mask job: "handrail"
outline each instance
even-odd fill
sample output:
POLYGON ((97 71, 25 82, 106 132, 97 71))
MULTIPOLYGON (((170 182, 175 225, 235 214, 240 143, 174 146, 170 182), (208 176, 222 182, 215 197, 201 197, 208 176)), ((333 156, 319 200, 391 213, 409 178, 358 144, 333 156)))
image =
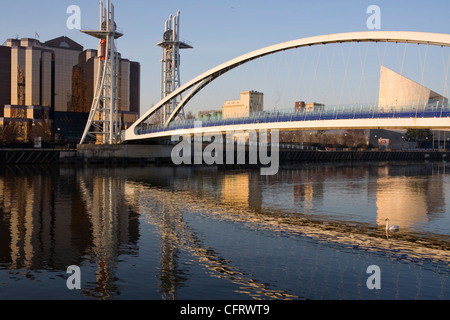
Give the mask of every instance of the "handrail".
POLYGON ((358 120, 365 119, 386 118, 384 119, 401 118, 417 118, 420 114, 422 118, 427 114, 432 118, 450 118, 450 106, 447 102, 439 108, 430 104, 425 106, 421 112, 417 106, 406 106, 393 108, 386 110, 383 108, 377 110, 370 105, 365 106, 361 105, 359 109, 352 106, 341 106, 341 111, 334 106, 333 113, 328 113, 331 107, 324 107, 315 110, 309 111, 304 110, 303 112, 288 110, 276 110, 251 113, 248 117, 232 118, 227 119, 215 118, 211 120, 205 119, 200 120, 196 119, 192 119, 176 122, 172 122, 167 126, 160 124, 144 124, 145 128, 141 127, 138 131, 138 135, 164 131, 193 128, 196 121, 202 121, 202 126, 207 127, 222 125, 228 125, 254 123, 258 120, 258 123, 279 122, 291 122, 321 120, 331 120, 354 119, 360 115, 364 117, 358 117, 358 120), (332 114, 332 119, 325 117, 332 114), (282 121, 279 121, 281 117, 282 121))

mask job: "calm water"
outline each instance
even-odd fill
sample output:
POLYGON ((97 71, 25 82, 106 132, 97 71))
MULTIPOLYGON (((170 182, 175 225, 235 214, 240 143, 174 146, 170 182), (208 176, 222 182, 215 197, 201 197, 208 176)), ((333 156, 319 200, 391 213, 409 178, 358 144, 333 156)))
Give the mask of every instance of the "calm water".
POLYGON ((0 299, 333 299, 450 299, 450 165, 445 163, 390 164, 370 163, 358 165, 336 164, 315 164, 284 168, 275 176, 260 176, 259 170, 224 171, 207 168, 169 167, 90 168, 46 167, 1 167, 0 172, 0 299), (65 272, 70 265, 80 266, 81 290, 68 290, 66 283, 70 274, 65 272), (366 282, 370 275, 366 269, 375 264, 381 269, 381 289, 368 289, 366 282), (386 235, 385 220, 389 217, 391 224, 400 225, 400 232, 386 235))

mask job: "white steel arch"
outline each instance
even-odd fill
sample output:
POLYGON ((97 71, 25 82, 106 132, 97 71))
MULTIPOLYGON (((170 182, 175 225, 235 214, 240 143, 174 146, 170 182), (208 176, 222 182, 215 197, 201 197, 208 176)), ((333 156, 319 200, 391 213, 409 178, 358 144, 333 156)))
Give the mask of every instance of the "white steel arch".
POLYGON ((369 31, 365 32, 355 32, 332 34, 311 37, 294 40, 277 44, 256 50, 228 61, 213 68, 196 77, 174 91, 152 107, 131 126, 125 132, 123 141, 139 139, 137 132, 138 126, 155 112, 165 105, 169 101, 186 91, 191 90, 179 103, 164 125, 167 125, 186 104, 191 98, 212 81, 227 72, 241 65, 264 56, 282 51, 308 46, 336 43, 357 42, 381 42, 404 43, 423 44, 450 47, 450 34, 401 31, 369 31))

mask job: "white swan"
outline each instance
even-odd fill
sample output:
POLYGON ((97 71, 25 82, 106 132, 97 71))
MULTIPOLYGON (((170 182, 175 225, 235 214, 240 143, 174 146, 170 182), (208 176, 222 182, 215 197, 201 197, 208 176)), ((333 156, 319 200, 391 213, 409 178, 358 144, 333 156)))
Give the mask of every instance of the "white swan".
POLYGON ((399 231, 399 226, 397 225, 389 225, 389 218, 384 219, 386 220, 386 231, 389 231, 394 232, 399 231))

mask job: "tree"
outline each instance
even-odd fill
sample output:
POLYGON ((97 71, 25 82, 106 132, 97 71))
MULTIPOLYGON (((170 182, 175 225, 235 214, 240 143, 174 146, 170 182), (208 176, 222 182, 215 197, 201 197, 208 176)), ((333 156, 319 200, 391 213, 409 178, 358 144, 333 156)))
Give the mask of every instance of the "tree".
MULTIPOLYGON (((154 125, 163 123, 162 122, 162 109, 159 109, 150 116, 146 122, 149 124, 154 125)), ((153 108, 153 105, 152 106, 153 108)))
POLYGON ((326 131, 327 130, 318 130, 315 135, 317 139, 319 144, 322 144, 322 142, 324 135, 326 131))
POLYGON ((425 141, 432 139, 433 135, 430 129, 408 129, 405 134, 405 140, 408 141, 412 142, 416 142, 416 147, 421 147, 425 141))
POLYGON ((42 138, 42 141, 46 142, 50 142, 53 140, 52 131, 49 124, 46 122, 36 122, 36 123, 32 125, 30 132, 29 141, 33 142, 35 138, 40 137, 42 138))
POLYGON ((187 111, 187 112, 185 116, 186 120, 193 119, 195 119, 195 117, 191 111, 187 111))
POLYGON ((2 130, 0 130, 0 143, 3 144, 11 144, 19 142, 24 142, 20 140, 22 136, 22 140, 23 138, 22 131, 20 127, 20 124, 16 122, 9 122, 4 126, 2 130))
POLYGON ((342 137, 342 144, 352 148, 367 146, 367 139, 365 130, 362 130, 355 129, 351 130, 348 130, 344 133, 342 137))

